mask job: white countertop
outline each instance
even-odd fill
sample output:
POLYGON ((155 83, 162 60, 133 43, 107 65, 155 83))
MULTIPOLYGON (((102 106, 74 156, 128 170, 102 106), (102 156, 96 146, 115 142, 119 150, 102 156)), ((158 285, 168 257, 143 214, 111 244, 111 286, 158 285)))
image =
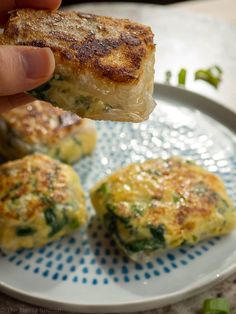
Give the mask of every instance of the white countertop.
POLYGON ((214 17, 214 19, 221 21, 225 21, 231 23, 236 24, 236 1, 234 0, 200 0, 196 1, 193 1, 183 2, 172 5, 170 6, 173 8, 177 8, 182 10, 186 10, 194 12, 203 14, 204 15, 214 17))

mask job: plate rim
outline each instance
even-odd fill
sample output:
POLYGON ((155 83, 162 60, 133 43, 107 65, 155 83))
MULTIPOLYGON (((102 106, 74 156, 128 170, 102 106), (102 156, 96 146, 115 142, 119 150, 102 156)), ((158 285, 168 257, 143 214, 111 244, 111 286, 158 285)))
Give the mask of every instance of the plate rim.
POLYGON ((226 279, 232 274, 236 271, 236 263, 230 267, 227 268, 219 274, 217 273, 212 274, 212 279, 206 279, 203 284, 197 284, 187 288, 179 290, 176 292, 170 293, 158 298, 158 297, 145 298, 145 302, 144 300, 133 302, 129 302, 119 303, 110 305, 104 304, 100 305, 92 304, 94 305, 88 304, 65 302, 61 302, 36 296, 27 292, 23 292, 19 289, 7 284, 0 282, 0 291, 5 293, 17 299, 17 300, 24 301, 32 305, 36 305, 42 307, 46 307, 52 309, 60 309, 60 310, 85 313, 113 313, 128 312, 130 313, 137 312, 136 307, 138 307, 139 311, 143 311, 157 309, 163 306, 173 304, 177 302, 191 297, 197 294, 202 292, 216 284, 221 282, 226 279))
MULTIPOLYGON (((30 304, 53 309, 68 310, 74 312, 79 311, 83 313, 104 313, 133 312, 140 311, 149 310, 178 302, 178 301, 183 300, 195 295, 220 282, 228 277, 236 271, 236 263, 219 272, 216 271, 212 273, 212 279, 209 278, 185 288, 162 296, 148 297, 139 301, 135 301, 112 304, 102 304, 98 305, 56 301, 50 298, 46 299, 42 297, 24 291, 11 285, 5 283, 0 280, 0 291, 21 301, 24 301, 30 304)), ((164 97, 174 98, 176 100, 183 101, 185 107, 195 108, 199 110, 222 124, 236 135, 236 126, 234 122, 236 118, 236 113, 222 104, 212 99, 192 91, 170 85, 159 83, 154 83, 154 96, 159 90, 161 95, 160 100, 164 97)))
MULTIPOLYGON (((189 101, 190 98, 193 104, 187 104, 187 108, 194 108, 199 110, 222 124, 232 131, 236 136, 236 126, 235 122, 236 116, 236 110, 235 112, 231 109, 226 106, 222 103, 204 95, 198 93, 194 91, 188 90, 184 88, 160 83, 154 83, 154 94, 160 90, 162 94, 169 97, 181 100, 187 96, 189 101), (171 95, 169 92, 170 89, 173 93, 171 95), (204 102, 199 102, 200 99, 204 102), (206 103, 209 105, 205 106, 205 104, 206 103)), ((157 101, 157 107, 158 105, 158 99, 157 101)), ((186 103, 186 98, 185 101, 186 103)))

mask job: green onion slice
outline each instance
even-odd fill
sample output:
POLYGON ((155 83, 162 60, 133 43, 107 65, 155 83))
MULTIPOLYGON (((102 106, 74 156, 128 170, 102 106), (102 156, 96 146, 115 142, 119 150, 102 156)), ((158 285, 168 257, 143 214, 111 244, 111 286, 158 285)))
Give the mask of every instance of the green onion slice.
POLYGON ((186 69, 183 68, 179 71, 178 76, 178 85, 183 86, 185 86, 186 82, 186 76, 187 72, 186 69))
POLYGON ((202 80, 208 83, 217 89, 219 85, 222 80, 222 76, 223 72, 221 68, 219 66, 215 65, 207 69, 200 69, 195 72, 195 80, 202 80))
POLYGON ((223 298, 210 298, 212 299, 207 299, 204 301, 203 310, 203 314, 230 314, 230 305, 227 299, 223 298))

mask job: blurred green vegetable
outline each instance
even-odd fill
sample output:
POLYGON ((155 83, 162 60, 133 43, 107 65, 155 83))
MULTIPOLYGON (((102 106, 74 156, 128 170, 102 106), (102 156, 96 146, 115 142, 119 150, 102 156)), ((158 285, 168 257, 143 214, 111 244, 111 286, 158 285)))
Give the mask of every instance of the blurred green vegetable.
MULTIPOLYGON (((215 65, 205 69, 200 69, 194 72, 194 79, 197 80, 201 80, 206 82, 213 86, 213 87, 217 89, 222 80, 223 73, 222 69, 219 66, 215 65)), ((185 68, 181 68, 179 72, 178 73, 178 85, 184 87, 186 86, 187 71, 185 68)), ((169 70, 165 72, 165 83, 167 84, 171 84, 172 74, 173 73, 169 70)))
POLYGON ((165 72, 165 82, 166 84, 170 84, 170 82, 172 75, 171 70, 170 72, 169 70, 165 72))
POLYGON ((179 71, 178 76, 178 85, 181 86, 185 86, 186 82, 186 76, 187 72, 186 69, 183 68, 179 71))
POLYGON ((203 310, 202 314, 230 314, 230 305, 228 300, 224 298, 213 298, 209 299, 206 299, 204 302, 203 306, 203 310))
POLYGON ((215 65, 207 69, 201 69, 196 71, 195 74, 195 80, 202 80, 208 83, 217 89, 219 85, 222 80, 222 76, 223 72, 221 68, 219 66, 215 65))

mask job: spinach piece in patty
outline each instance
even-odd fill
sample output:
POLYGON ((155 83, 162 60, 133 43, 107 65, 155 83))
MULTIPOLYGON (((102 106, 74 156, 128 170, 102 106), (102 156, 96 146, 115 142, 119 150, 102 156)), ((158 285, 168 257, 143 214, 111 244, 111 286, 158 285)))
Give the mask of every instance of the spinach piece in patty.
POLYGON ((123 243, 127 250, 131 252, 136 253, 140 251, 153 251, 158 249, 165 248, 166 242, 165 244, 165 239, 164 234, 165 230, 164 225, 160 224, 160 225, 156 227, 151 225, 149 228, 150 232, 153 237, 151 238, 146 238, 135 240, 131 242, 125 243, 123 243))
POLYGON ((117 225, 118 223, 122 223, 127 230, 129 230, 130 235, 135 230, 130 223, 130 219, 125 217, 118 216, 115 212, 117 208, 111 204, 106 204, 107 212, 104 216, 105 225, 106 225, 111 236, 113 236, 127 251, 132 253, 136 253, 140 251, 153 251, 158 249, 165 248, 166 244, 164 235, 165 231, 165 228, 163 224, 158 225, 157 227, 152 225, 148 226, 150 233, 152 237, 139 239, 132 241, 128 242, 124 241, 119 233, 117 225))
POLYGON ((82 95, 78 97, 75 102, 76 106, 82 107, 86 109, 87 110, 88 110, 91 104, 92 100, 93 99, 89 96, 84 96, 82 95))
POLYGON ((34 228, 27 226, 23 226, 25 227, 17 227, 16 231, 16 235, 21 237, 33 235, 36 231, 34 228))
POLYGON ((29 93, 32 94, 32 95, 42 99, 43 100, 47 100, 47 96, 43 93, 47 91, 51 88, 51 82, 56 81, 62 81, 65 79, 59 75, 55 74, 50 80, 36 88, 30 91, 29 93))
POLYGON ((50 99, 46 96, 45 92, 49 90, 51 87, 50 81, 47 82, 36 88, 28 92, 28 93, 37 98, 44 101, 48 101, 50 99))
POLYGON ((47 224, 51 227, 51 230, 48 235, 50 237, 54 236, 57 233, 62 230, 63 227, 68 223, 68 219, 64 212, 63 211, 63 215, 61 219, 60 220, 57 216, 54 208, 47 208, 44 212, 45 220, 47 224))
POLYGON ((101 194, 106 195, 110 192, 109 191, 108 183, 104 182, 97 190, 96 193, 103 193, 101 194))
POLYGON ((160 244, 159 245, 164 247, 165 245, 165 239, 164 235, 165 231, 165 228, 163 224, 160 224, 158 227, 152 226, 149 227, 151 233, 156 242, 160 244))
POLYGON ((106 206, 107 211, 112 215, 115 220, 119 221, 125 225, 127 228, 130 224, 130 218, 121 216, 116 213, 116 207, 113 205, 108 203, 106 206))
POLYGON ((76 229, 80 226, 80 222, 75 218, 73 219, 69 222, 69 227, 71 230, 75 230, 76 229))

